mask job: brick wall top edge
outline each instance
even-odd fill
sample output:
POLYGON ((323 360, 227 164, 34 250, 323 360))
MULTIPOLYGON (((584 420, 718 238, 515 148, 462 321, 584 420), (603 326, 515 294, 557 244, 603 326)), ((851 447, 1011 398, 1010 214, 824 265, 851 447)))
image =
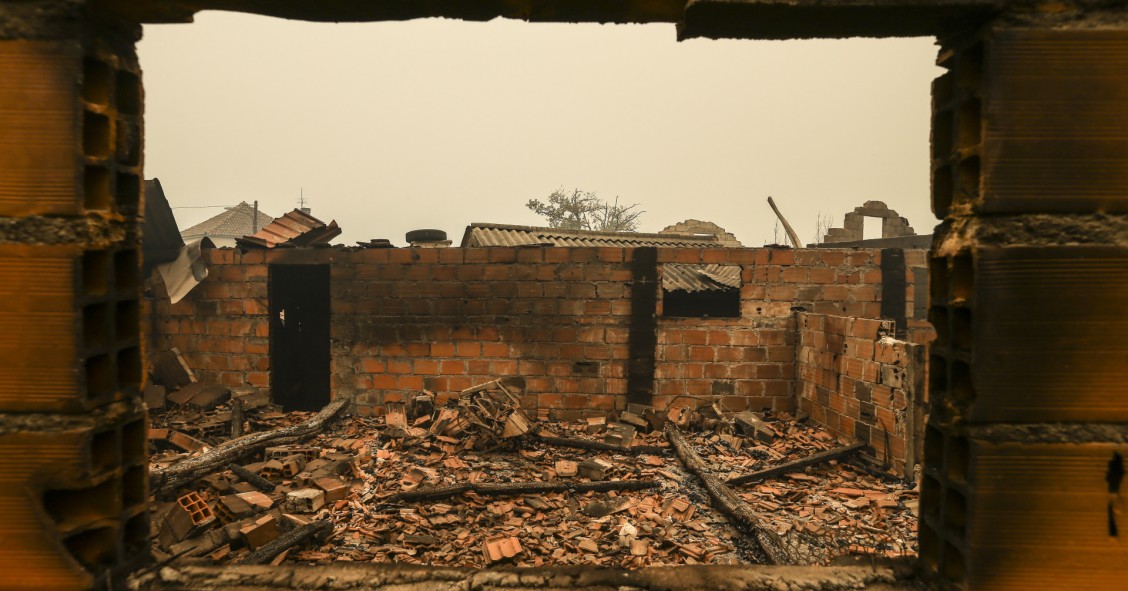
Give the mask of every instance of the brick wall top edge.
MULTIPOLYGON (((635 247, 557 247, 495 246, 467 248, 455 247, 439 249, 401 248, 346 250, 341 248, 293 248, 259 249, 224 248, 204 249, 202 255, 206 264, 323 264, 336 262, 377 264, 388 263, 411 264, 455 263, 556 262, 624 262, 630 260, 635 247)), ((794 249, 763 247, 737 248, 663 247, 658 249, 658 263, 686 263, 752 265, 773 264, 777 265, 856 266, 856 262, 848 257, 852 254, 879 254, 880 248, 846 248, 794 249)), ((925 257, 927 250, 905 250, 916 257, 925 257)), ((878 259, 869 259, 868 264, 875 264, 878 259)))

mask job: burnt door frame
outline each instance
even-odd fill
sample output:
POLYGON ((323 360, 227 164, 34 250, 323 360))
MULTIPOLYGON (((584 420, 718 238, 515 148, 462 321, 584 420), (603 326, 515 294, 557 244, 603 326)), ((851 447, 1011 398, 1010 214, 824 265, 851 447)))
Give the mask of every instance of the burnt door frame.
POLYGON ((328 265, 270 264, 268 275, 268 290, 270 321, 271 396, 274 403, 282 406, 285 411, 303 410, 319 410, 330 402, 330 270, 328 265))

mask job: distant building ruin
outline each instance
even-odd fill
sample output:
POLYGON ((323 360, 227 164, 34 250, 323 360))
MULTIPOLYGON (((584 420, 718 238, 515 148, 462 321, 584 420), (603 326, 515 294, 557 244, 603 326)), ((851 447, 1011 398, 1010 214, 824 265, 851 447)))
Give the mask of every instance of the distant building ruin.
POLYGON ((889 208, 883 201, 867 201, 861 206, 855 208, 853 212, 845 214, 843 227, 839 228, 831 227, 823 238, 823 243, 838 243, 860 241, 864 239, 864 231, 865 217, 871 217, 880 218, 882 226, 881 238, 892 238, 910 236, 915 236, 916 232, 909 224, 908 220, 889 208))

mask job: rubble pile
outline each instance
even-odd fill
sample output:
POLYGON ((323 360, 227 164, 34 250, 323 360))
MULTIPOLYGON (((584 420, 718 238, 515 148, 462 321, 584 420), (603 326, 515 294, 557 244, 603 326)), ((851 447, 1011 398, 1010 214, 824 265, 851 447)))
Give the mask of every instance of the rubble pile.
MULTIPOLYGON (((522 381, 506 378, 471 388, 442 408, 428 392, 405 403, 389 403, 385 417, 342 416, 311 436, 278 440, 183 487, 155 487, 153 552, 161 559, 234 563, 361 561, 478 567, 500 564, 526 566, 585 564, 628 567, 708 563, 758 563, 764 559, 747 535, 711 506, 710 497, 671 451, 661 428, 668 422, 678 425, 696 452, 725 480, 840 446, 828 433, 785 415, 730 414, 715 406, 684 400, 665 413, 632 404, 627 410, 564 424, 531 419, 521 408, 522 381)), ((836 460, 733 489, 804 562, 823 563, 848 554, 889 556, 915 552, 915 492, 836 460)), ((205 404, 193 404, 199 393, 184 397, 167 412, 154 413, 150 437, 154 474, 187 461, 198 463, 266 432, 283 431, 312 420, 312 413, 282 413, 252 389, 208 395, 205 404)))

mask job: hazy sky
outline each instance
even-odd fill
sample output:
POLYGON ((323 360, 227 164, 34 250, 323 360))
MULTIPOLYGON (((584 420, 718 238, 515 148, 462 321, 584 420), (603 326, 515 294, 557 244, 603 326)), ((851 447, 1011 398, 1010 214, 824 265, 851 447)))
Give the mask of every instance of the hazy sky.
POLYGON ((936 223, 928 206, 929 87, 941 70, 933 65, 936 49, 931 39, 764 42, 693 40, 678 43, 673 25, 557 25, 498 20, 483 24, 443 20, 357 24, 318 24, 207 11, 194 24, 146 26, 139 48, 146 95, 145 176, 160 179, 182 229, 221 212, 222 208, 183 208, 259 201, 262 210, 276 217, 296 207, 302 190, 315 217, 339 222, 344 231, 338 243, 385 237, 402 246, 406 230, 438 227, 457 244, 467 223, 482 221, 543 226, 524 204, 560 188, 579 188, 643 208, 640 231, 655 231, 688 218, 714 221, 752 247, 772 240, 774 218, 765 200, 772 194, 804 241, 813 241, 818 213, 831 214, 839 227, 844 213, 867 200, 880 199, 909 219, 918 233, 928 233, 936 223))

